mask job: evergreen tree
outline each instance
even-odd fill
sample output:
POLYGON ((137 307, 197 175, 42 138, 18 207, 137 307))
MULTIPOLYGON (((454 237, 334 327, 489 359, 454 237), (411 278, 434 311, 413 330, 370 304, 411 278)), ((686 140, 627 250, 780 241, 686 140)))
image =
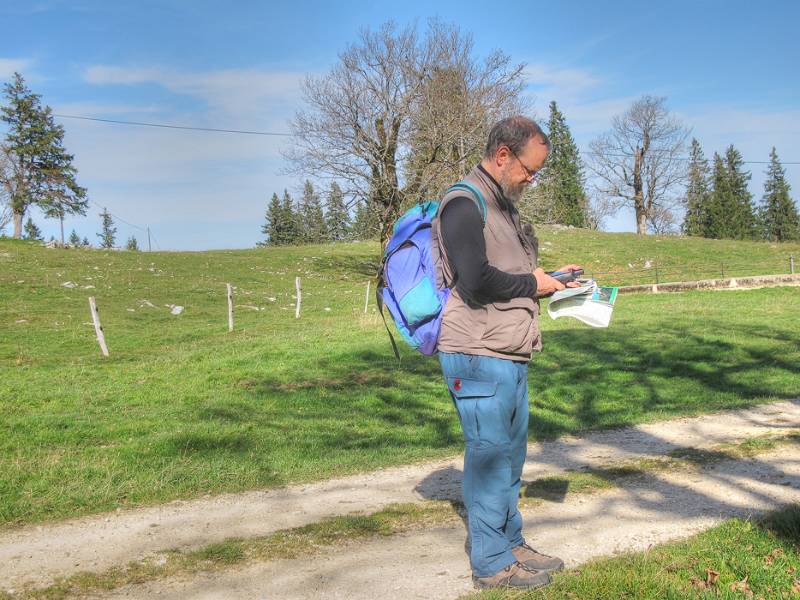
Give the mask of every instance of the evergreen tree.
POLYGON ((281 235, 281 245, 302 243, 301 234, 301 228, 298 213, 300 212, 295 208, 295 204, 288 191, 284 189, 284 194, 281 206, 281 212, 280 221, 283 225, 281 235))
POLYGON ((139 251, 139 249, 137 241, 135 237, 134 236, 130 236, 127 241, 126 245, 126 249, 129 251, 139 251))
POLYGON ((752 196, 748 188, 748 184, 751 178, 751 173, 743 171, 744 163, 741 153, 731 144, 727 149, 725 160, 730 189, 734 201, 735 215, 732 224, 732 238, 737 239, 749 239, 754 237, 756 233, 756 222, 752 196))
POLYGON ((731 144, 728 148, 724 159, 715 153, 712 180, 712 190, 709 197, 707 216, 707 237, 735 239, 749 239, 755 234, 755 218, 752 203, 752 196, 747 187, 751 174, 743 170, 743 161, 739 152, 731 144))
POLYGON ((106 249, 110 249, 114 247, 115 241, 115 237, 117 230, 110 214, 104 209, 100 216, 102 217, 102 232, 97 234, 97 236, 100 240, 100 247, 106 249))
POLYGON ((261 228, 261 232, 266 236, 264 241, 258 243, 259 246, 276 245, 280 245, 281 241, 281 226, 282 228, 281 217, 282 213, 280 201, 277 194, 273 193, 272 197, 266 211, 265 222, 261 228))
POLYGON ((81 245, 81 240, 76 231, 73 229, 71 233, 69 238, 69 242, 70 246, 77 248, 81 245))
POLYGON ((359 199, 356 204, 355 210, 355 214, 351 231, 351 239, 362 240, 375 240, 379 238, 380 234, 380 221, 379 216, 369 209, 368 203, 363 199, 359 199))
POLYGON ((41 232, 37 225, 33 222, 31 217, 29 216, 24 226, 24 233, 25 231, 24 239, 29 240, 39 241, 43 241, 43 237, 41 232))
POLYGON ((91 247, 91 245, 87 237, 84 237, 82 241, 82 246, 87 248, 91 247))
POLYGON ((4 86, 7 104, 1 107, 0 119, 7 124, 6 147, 16 167, 10 202, 14 218, 14 238, 20 238, 23 217, 30 206, 35 205, 40 207, 47 217, 63 218, 66 214, 86 214, 87 202, 85 189, 78 185, 72 156, 63 147, 64 128, 55 123, 51 109, 41 105, 40 96, 28 89, 20 73, 15 73, 12 82, 4 86))
POLYGON ((708 237, 709 229, 709 178, 710 172, 708 161, 704 156, 701 146, 696 139, 692 139, 689 164, 687 176, 688 180, 686 192, 684 199, 685 216, 682 228, 685 235, 708 237))
POLYGON ((299 212, 302 236, 302 243, 321 243, 325 241, 327 236, 326 225, 321 202, 319 196, 315 191, 311 182, 307 179, 304 185, 303 195, 299 212))
POLYGON ((770 156, 770 162, 764 187, 764 193, 759 213, 761 230, 765 238, 772 241, 780 241, 800 239, 800 217, 796 206, 790 195, 790 186, 785 178, 785 171, 779 160, 775 147, 773 147, 770 156))
POLYGON ((327 198, 326 213, 325 217, 327 234, 327 239, 334 242, 343 241, 348 237, 350 229, 350 216, 345 203, 343 192, 337 183, 333 181, 327 198))
POLYGON ((586 227, 588 223, 588 203, 584 187, 584 175, 578 148, 563 115, 559 110, 554 100, 550 104, 550 113, 548 125, 551 148, 545 167, 539 175, 536 194, 550 209, 550 222, 579 227, 586 227))

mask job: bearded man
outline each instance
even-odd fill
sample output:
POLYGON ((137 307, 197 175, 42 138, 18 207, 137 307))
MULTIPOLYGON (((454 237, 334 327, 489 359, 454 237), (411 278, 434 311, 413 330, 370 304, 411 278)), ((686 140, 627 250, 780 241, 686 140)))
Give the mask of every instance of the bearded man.
MULTIPOLYGON (((549 139, 534 121, 520 115, 502 120, 491 129, 483 159, 463 181, 469 185, 450 190, 442 200, 432 226, 432 242, 439 283, 452 289, 444 311, 438 344, 440 364, 466 439, 462 492, 467 515, 471 565, 475 587, 540 587, 550 582, 549 572, 563 568, 563 560, 539 553, 525 543, 518 503, 522 470, 527 450, 528 416, 528 365, 533 351, 541 350, 538 298, 552 294, 565 286, 538 267, 534 240, 522 230, 516 205, 545 162, 550 149, 549 139), (470 186, 481 193, 486 204, 485 220, 477 196, 468 191, 470 186)), ((578 270, 579 265, 564 265, 559 271, 578 270)))

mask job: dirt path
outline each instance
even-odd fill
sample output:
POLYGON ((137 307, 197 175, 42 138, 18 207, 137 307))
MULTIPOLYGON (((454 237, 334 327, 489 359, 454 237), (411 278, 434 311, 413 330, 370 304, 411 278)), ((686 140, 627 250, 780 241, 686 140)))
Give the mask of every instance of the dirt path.
MULTIPOLYGON (((529 543, 543 551, 560 555, 571 568, 594 557, 644 549, 652 545, 694 534, 733 516, 742 517, 800 499, 800 448, 793 448, 745 461, 719 463, 698 473, 672 473, 630 482, 620 489, 599 494, 567 496, 565 503, 547 503, 524 512, 529 543)), ((119 589, 107 598, 185 600, 282 599, 286 600, 399 598, 454 599, 472 590, 468 560, 464 550, 465 529, 461 525, 392 537, 352 546, 311 560, 287 560, 256 564, 240 569, 196 576, 190 579, 172 579, 119 589)))
MULTIPOLYGON (((357 512, 372 512, 394 502, 409 502, 437 498, 458 498, 460 482, 461 456, 450 460, 395 468, 302 486, 171 503, 155 507, 83 518, 56 524, 29 527, 0 534, 0 581, 4 587, 13 588, 29 582, 48 583, 55 577, 85 570, 98 571, 168 549, 199 547, 231 537, 263 536, 280 529, 298 526, 332 516, 357 512)), ((705 447, 800 426, 800 400, 769 404, 746 410, 678 419, 630 428, 594 433, 580 438, 570 437, 530 446, 524 477, 530 479, 586 466, 598 466, 638 456, 658 456, 678 447, 705 447)), ((459 564, 462 572, 466 569, 462 554, 459 564)))

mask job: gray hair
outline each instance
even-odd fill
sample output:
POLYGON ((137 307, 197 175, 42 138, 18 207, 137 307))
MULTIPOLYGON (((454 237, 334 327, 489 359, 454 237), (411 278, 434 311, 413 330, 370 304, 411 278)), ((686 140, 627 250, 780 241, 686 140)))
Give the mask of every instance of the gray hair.
POLYGON ((519 154, 531 138, 540 138, 542 143, 547 146, 548 151, 552 150, 549 139, 539 125, 532 120, 524 116, 519 115, 506 118, 496 123, 490 131, 484 157, 489 158, 493 157, 501 146, 506 146, 515 154, 519 154))

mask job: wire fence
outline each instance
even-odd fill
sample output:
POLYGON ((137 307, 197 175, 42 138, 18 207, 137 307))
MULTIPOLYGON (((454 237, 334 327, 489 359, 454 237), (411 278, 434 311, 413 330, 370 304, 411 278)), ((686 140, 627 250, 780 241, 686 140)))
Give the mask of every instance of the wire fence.
POLYGON ((756 261, 748 261, 744 259, 725 261, 708 261, 692 263, 661 262, 657 260, 647 261, 644 267, 636 268, 619 268, 607 271, 597 271, 587 270, 586 276, 600 281, 605 285, 637 285, 660 284, 674 282, 694 281, 764 275, 795 274, 795 257, 790 255, 783 257, 772 258, 756 261))

